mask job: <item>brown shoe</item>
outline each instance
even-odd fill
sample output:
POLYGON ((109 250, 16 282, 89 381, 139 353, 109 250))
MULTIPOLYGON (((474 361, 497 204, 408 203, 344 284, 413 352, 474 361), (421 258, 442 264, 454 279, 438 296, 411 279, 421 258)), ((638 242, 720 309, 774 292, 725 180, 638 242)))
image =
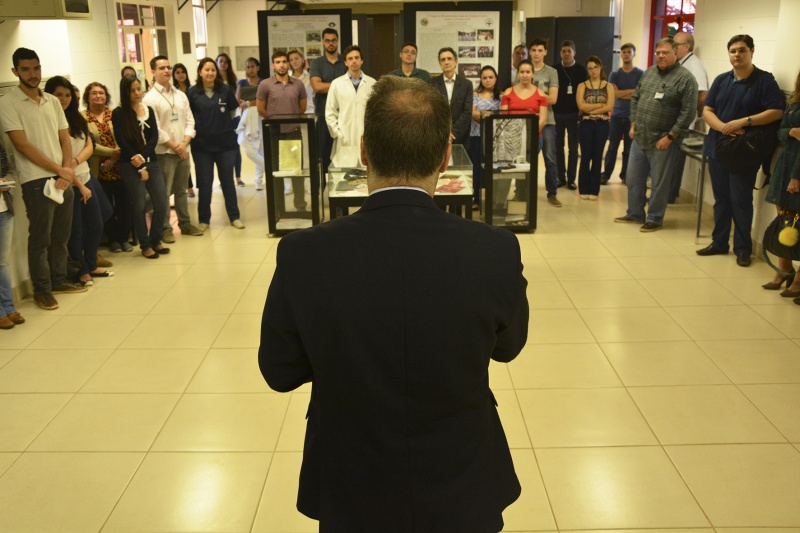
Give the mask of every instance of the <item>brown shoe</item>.
POLYGON ((105 259, 98 253, 97 252, 96 259, 96 266, 99 267, 107 268, 113 266, 113 264, 109 261, 105 259))
POLYGON ((59 307, 58 303, 51 293, 36 293, 33 298, 38 307, 47 310, 53 310, 59 307))
POLYGON ((67 293, 79 293, 88 291, 87 287, 78 284, 67 282, 65 282, 56 287, 52 288, 52 292, 67 293))
POLYGON ((25 319, 19 312, 16 312, 9 314, 8 317, 15 325, 23 324, 25 321, 25 319))
POLYGON ((0 317, 0 329, 12 329, 15 325, 13 321, 8 317, 10 316, 3 316, 5 317, 0 317))

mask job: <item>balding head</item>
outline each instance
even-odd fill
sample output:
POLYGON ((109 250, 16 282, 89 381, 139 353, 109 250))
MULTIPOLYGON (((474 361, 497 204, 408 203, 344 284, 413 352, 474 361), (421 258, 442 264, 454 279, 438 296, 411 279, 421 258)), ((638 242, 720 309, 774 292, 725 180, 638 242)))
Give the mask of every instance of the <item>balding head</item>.
POLYGON ((436 175, 446 158, 450 142, 451 114, 447 100, 430 85, 418 79, 384 75, 375 85, 367 103, 364 122, 363 155, 369 170, 370 178, 380 181, 404 182, 421 181, 436 175))
POLYGON ((682 59, 694 50, 694 40, 693 35, 687 32, 677 32, 673 38, 674 41, 677 46, 676 54, 679 60, 682 59))

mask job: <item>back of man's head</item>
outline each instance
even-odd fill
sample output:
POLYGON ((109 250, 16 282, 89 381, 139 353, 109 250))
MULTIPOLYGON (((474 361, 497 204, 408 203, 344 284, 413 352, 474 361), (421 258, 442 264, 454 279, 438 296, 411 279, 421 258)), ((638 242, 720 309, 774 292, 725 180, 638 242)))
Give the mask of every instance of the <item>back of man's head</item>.
POLYGON ((16 49, 12 56, 12 63, 14 68, 18 68, 21 61, 24 60, 34 60, 39 61, 39 58, 36 52, 30 49, 24 48, 20 48, 16 49))
POLYGON ((366 157, 371 175, 380 179, 420 180, 434 175, 444 161, 450 139, 451 123, 451 113, 447 99, 429 84, 419 79, 384 76, 375 84, 366 107, 364 125, 364 144, 366 157))

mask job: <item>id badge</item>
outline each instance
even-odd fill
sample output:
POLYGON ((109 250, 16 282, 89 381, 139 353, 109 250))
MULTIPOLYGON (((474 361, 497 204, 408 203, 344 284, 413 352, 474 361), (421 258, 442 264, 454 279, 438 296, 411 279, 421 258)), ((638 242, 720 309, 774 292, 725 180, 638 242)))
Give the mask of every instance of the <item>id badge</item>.
POLYGON ((654 99, 657 100, 661 100, 664 98, 665 94, 662 92, 656 92, 654 96, 654 99))
POLYGON ((170 116, 170 120, 173 122, 178 121, 179 117, 177 113, 172 113, 170 116))
POLYGON ((569 95, 573 94, 573 88, 571 84, 570 83, 567 87, 567 94, 569 95))

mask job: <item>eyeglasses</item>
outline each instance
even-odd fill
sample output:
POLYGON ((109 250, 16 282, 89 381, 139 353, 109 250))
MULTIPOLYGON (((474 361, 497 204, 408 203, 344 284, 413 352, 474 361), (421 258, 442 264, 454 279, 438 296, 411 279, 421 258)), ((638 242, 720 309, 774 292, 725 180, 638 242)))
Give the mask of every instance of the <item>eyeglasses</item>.
POLYGON ((591 70, 592 71, 600 69, 600 67, 598 66, 595 66, 591 67, 587 67, 587 70, 591 70))
POLYGON ((674 51, 658 51, 654 53, 655 56, 659 56, 659 57, 663 56, 667 56, 674 53, 674 51))
POLYGON ((333 38, 335 39, 323 39, 323 43, 330 44, 332 44, 338 42, 338 38, 333 38))
POLYGON ((739 54, 742 55, 750 51, 748 48, 742 48, 730 49, 729 52, 730 55, 735 55, 739 54))

